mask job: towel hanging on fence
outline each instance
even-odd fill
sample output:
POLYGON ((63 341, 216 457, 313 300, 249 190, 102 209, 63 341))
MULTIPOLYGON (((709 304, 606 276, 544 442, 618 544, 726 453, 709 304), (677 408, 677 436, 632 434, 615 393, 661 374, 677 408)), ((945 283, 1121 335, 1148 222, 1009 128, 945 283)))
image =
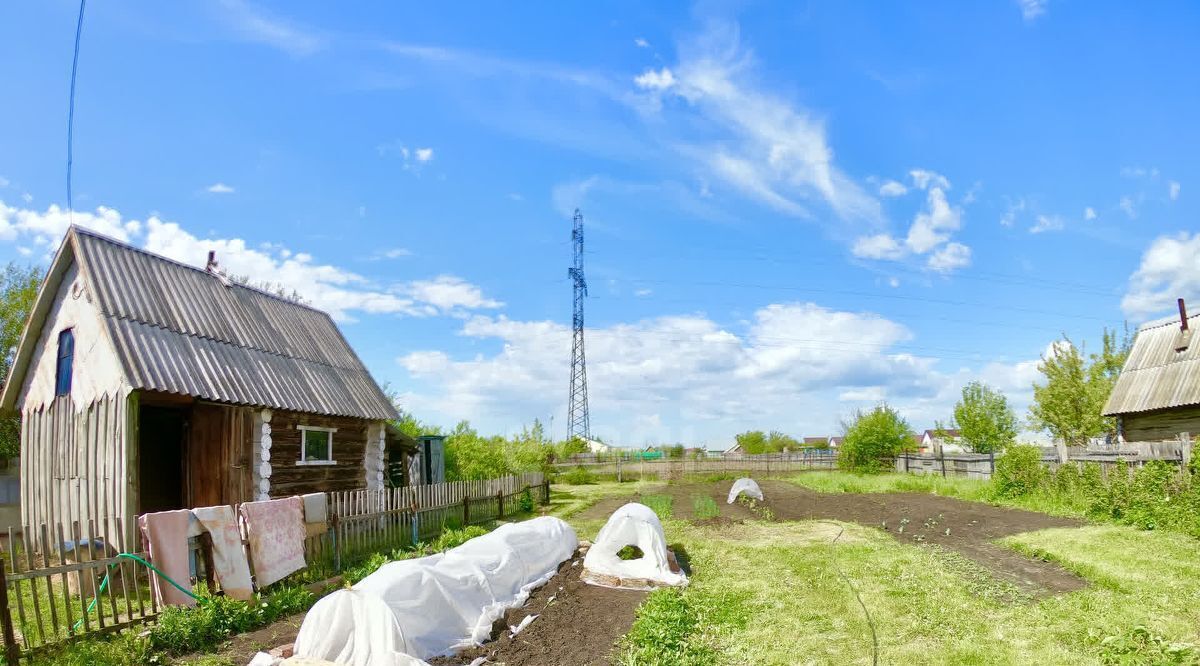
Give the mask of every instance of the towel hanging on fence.
POLYGON ((225 505, 192 509, 192 513, 203 527, 212 536, 214 573, 226 595, 236 599, 247 601, 253 598, 250 572, 246 554, 232 507, 225 505))
POLYGON ((287 498, 243 503, 240 508, 242 520, 245 524, 251 559, 253 563, 256 586, 261 589, 306 566, 304 552, 305 527, 303 513, 303 502, 298 495, 287 498))
POLYGON ((304 519, 306 523, 310 524, 327 522, 327 497, 324 492, 306 494, 301 496, 304 508, 304 519))
MULTIPOLYGON (((186 585, 191 573, 188 549, 188 529, 192 514, 187 510, 176 510, 141 515, 138 520, 152 563, 169 577, 186 585)), ((156 576, 151 576, 151 583, 155 596, 160 604, 171 605, 195 606, 195 600, 156 576)))

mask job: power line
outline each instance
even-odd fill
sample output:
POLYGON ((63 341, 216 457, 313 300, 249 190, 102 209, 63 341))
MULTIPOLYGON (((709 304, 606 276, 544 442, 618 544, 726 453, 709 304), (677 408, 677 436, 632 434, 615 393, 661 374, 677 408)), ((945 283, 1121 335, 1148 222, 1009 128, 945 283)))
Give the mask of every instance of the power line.
POLYGON ((73 124, 75 101, 76 84, 81 38, 85 9, 87 0, 81 0, 74 45, 74 52, 70 83, 68 123, 67 142, 66 184, 67 196, 67 203, 70 219, 73 225, 73 202, 72 183, 73 161, 73 124))

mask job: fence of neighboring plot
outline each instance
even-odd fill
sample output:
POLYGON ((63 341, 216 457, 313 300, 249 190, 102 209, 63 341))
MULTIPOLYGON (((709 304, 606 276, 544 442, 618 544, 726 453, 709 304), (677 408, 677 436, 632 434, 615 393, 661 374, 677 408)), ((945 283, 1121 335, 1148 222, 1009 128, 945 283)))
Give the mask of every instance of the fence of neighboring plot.
MULTIPOLYGON (((1176 440, 1159 442, 1124 442, 1119 445, 1105 448, 1073 447, 1042 447, 1042 461, 1052 471, 1064 464, 1084 465, 1089 463, 1096 464, 1104 477, 1121 463, 1130 468, 1140 467, 1151 461, 1160 461, 1182 466, 1187 464, 1192 454, 1192 441, 1186 432, 1176 440)), ((933 454, 902 454, 895 459, 896 471, 917 474, 928 474, 985 479, 990 479, 995 471, 996 462, 1003 454, 983 454, 956 452, 933 454)))
POLYGON ((635 479, 670 479, 693 475, 710 475, 730 473, 752 473, 764 475, 779 474, 817 469, 832 469, 836 467, 837 456, 835 451, 828 449, 812 449, 798 452, 753 455, 745 454, 729 454, 690 458, 666 458, 653 460, 612 458, 589 458, 583 457, 559 462, 554 465, 554 472, 559 475, 568 475, 577 470, 583 470, 594 476, 615 478, 620 481, 635 479))
MULTIPOLYGON (((0 627, 3 631, 4 663, 13 664, 46 648, 82 636, 107 632, 156 619, 161 610, 151 591, 150 571, 127 554, 151 561, 138 543, 130 550, 122 540, 125 533, 120 519, 103 516, 86 524, 27 526, 7 531, 8 548, 0 564, 0 627), (104 525, 115 525, 116 539, 111 543, 103 539, 104 525)), ((454 482, 374 491, 356 491, 327 493, 328 523, 310 530, 304 544, 307 568, 287 580, 294 582, 332 574, 371 553, 406 547, 435 538, 447 528, 501 519, 549 503, 549 484, 542 473, 534 473, 486 480, 454 482)), ((213 575, 211 540, 206 533, 188 541, 192 585, 204 584, 212 592, 219 593, 213 575)))

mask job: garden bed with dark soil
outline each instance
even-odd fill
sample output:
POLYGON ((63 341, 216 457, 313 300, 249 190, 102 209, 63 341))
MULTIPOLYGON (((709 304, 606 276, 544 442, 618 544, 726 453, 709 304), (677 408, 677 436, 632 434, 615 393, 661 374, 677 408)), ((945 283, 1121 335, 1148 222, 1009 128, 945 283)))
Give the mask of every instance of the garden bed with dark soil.
POLYGON ((761 481, 768 508, 778 520, 833 519, 883 529, 901 541, 939 546, 953 550, 978 563, 998 579, 1012 583, 1023 593, 1036 596, 1072 591, 1086 587, 1085 580, 1055 564, 1030 558, 993 542, 998 539, 1020 533, 1058 527, 1076 527, 1084 524, 1077 520, 929 494, 903 493, 830 494, 817 492, 783 481, 761 481))
POLYGON ((546 584, 534 591, 524 607, 508 610, 493 632, 494 639, 482 645, 464 650, 454 655, 427 660, 434 666, 454 666, 470 663, 480 657, 486 657, 489 663, 511 666, 598 666, 612 663, 615 643, 630 629, 637 608, 645 597, 645 592, 610 589, 589 585, 581 581, 582 557, 576 557, 560 566, 558 574, 546 584), (516 627, 528 615, 538 616, 514 637, 509 627, 516 627))

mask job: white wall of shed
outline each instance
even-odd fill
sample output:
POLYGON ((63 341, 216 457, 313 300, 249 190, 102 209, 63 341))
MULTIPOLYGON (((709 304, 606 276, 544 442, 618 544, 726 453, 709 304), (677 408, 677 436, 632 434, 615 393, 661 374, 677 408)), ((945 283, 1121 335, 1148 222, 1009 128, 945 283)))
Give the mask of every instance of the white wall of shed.
POLYGON ((24 414, 42 408, 55 401, 58 345, 58 333, 70 327, 74 332, 74 351, 71 392, 72 403, 76 411, 83 409, 106 395, 128 393, 123 369, 108 336, 102 316, 78 269, 77 263, 67 269, 41 331, 36 332, 37 341, 17 406, 24 414))

